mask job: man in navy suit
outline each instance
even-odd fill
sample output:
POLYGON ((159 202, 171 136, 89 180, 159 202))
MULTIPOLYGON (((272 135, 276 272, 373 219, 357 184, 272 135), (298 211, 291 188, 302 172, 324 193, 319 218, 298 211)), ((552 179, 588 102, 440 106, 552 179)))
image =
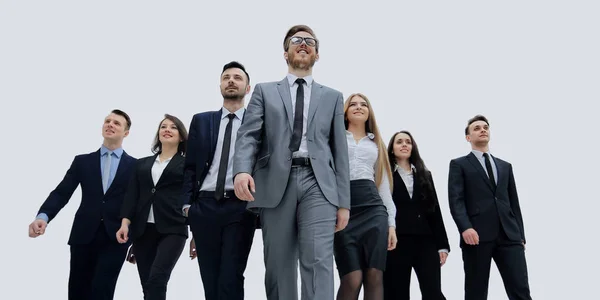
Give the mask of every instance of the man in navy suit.
POLYGON ((71 253, 68 296, 69 300, 98 299, 113 299, 115 287, 129 244, 119 244, 114 233, 120 228, 119 213, 131 172, 136 160, 125 152, 122 148, 123 139, 129 134, 131 120, 125 112, 115 109, 105 118, 102 129, 103 143, 99 150, 88 154, 76 155, 64 178, 50 194, 39 210, 36 219, 29 225, 29 236, 34 238, 44 234, 48 224, 68 202, 76 188, 81 185, 82 201, 75 215, 69 240, 71 253))
POLYGON ((244 98, 250 92, 249 77, 243 65, 235 61, 226 64, 223 68, 220 80, 220 88, 223 99, 223 107, 219 110, 194 114, 189 130, 188 147, 186 153, 184 183, 184 213, 187 217, 193 234, 192 246, 198 245, 196 253, 207 300, 244 300, 244 273, 253 239, 257 221, 257 216, 246 209, 247 203, 238 199, 233 190, 232 162, 236 137, 245 113, 244 98))
POLYGON ((450 163, 448 189, 449 204, 452 216, 462 237, 460 243, 463 258, 465 277, 465 300, 487 300, 491 259, 495 261, 503 280, 508 298, 512 300, 531 300, 525 254, 525 233, 512 165, 490 154, 489 147, 490 134, 488 119, 481 115, 477 115, 469 120, 465 130, 466 140, 471 144, 472 150, 468 155, 454 159, 450 163))

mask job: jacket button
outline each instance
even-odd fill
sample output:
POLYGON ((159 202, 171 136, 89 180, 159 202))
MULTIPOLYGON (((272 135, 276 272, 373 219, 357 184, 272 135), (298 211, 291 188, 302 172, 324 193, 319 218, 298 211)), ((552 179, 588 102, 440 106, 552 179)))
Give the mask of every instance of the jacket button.
POLYGON ((152 188, 151 192, 154 193, 155 193, 155 188, 152 188))
POLYGON ((419 218, 422 216, 420 215, 416 216, 419 218))

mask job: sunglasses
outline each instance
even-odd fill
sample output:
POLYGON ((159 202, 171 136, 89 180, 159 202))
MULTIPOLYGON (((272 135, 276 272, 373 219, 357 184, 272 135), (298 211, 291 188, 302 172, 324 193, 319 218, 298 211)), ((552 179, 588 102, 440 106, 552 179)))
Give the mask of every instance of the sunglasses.
POLYGON ((305 42, 307 46, 312 47, 316 47, 317 43, 317 40, 313 38, 309 37, 305 37, 293 36, 290 39, 290 44, 295 45, 299 45, 303 43, 301 42, 305 42))

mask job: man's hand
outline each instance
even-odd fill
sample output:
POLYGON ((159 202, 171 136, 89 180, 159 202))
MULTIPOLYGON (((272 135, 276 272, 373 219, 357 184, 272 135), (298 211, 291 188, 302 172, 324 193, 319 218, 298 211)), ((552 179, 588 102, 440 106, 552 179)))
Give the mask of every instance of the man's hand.
POLYGON ((189 253, 191 260, 195 259, 197 256, 196 247, 194 238, 192 238, 190 242, 190 248, 189 253))
POLYGON ((116 237, 117 241, 122 244, 126 243, 128 240, 129 227, 126 225, 122 225, 118 231, 117 230, 116 237))
POLYGON ((347 225, 348 224, 349 216, 350 212, 349 209, 343 208, 339 208, 337 212, 337 221, 335 231, 336 232, 343 230, 347 225))
POLYGON ((479 238, 478 234, 473 228, 469 228, 462 233, 462 236, 466 244, 471 245, 478 245, 479 243, 479 238))
POLYGON ((440 267, 444 265, 446 262, 447 256, 448 258, 448 253, 444 252, 439 252, 440 260, 440 267))
POLYGON ((34 238, 44 234, 47 226, 47 222, 41 219, 35 219, 29 226, 29 237, 34 238))
POLYGON ((397 238, 395 228, 396 227, 389 227, 388 238, 388 246, 387 250, 390 251, 395 249, 397 245, 397 238))
POLYGON ((253 179, 251 175, 247 173, 240 173, 236 175, 235 174, 234 187, 235 194, 238 199, 245 201, 254 201, 254 197, 253 197, 252 193, 255 193, 255 184, 253 179))

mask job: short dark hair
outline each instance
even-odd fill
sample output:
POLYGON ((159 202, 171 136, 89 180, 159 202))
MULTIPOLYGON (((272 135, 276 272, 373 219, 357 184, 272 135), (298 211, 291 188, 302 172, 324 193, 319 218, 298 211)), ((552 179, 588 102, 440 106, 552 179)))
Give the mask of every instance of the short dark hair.
POLYGON ((250 80, 249 75, 242 64, 236 61, 232 61, 224 65, 221 75, 228 69, 235 68, 241 69, 245 74, 247 77, 248 84, 250 84, 250 80))
POLYGON ((127 125, 125 129, 128 130, 130 129, 131 125, 131 120, 128 114, 123 111, 119 109, 114 109, 110 112, 112 113, 123 117, 124 118, 125 118, 127 125))
POLYGON ((283 47, 285 52, 287 52, 289 48, 289 41, 292 36, 297 33, 302 31, 307 32, 312 35, 312 36, 316 41, 317 39, 317 43, 315 47, 316 52, 318 53, 319 48, 319 44, 320 44, 314 32, 309 26, 305 25, 295 25, 288 30, 283 41, 283 47))
POLYGON ((174 123, 177 128, 179 135, 181 139, 178 146, 178 152, 185 156, 187 144, 188 137, 188 133, 184 125, 179 118, 169 114, 165 114, 163 119, 159 123, 152 148, 152 153, 160 153, 162 150, 162 144, 160 141, 159 136, 160 128, 163 122, 168 119, 174 123))
POLYGON ((484 116, 479 114, 475 116, 468 120, 468 123, 465 129, 465 135, 469 135, 469 128, 471 124, 477 121, 484 121, 489 127, 489 124, 488 119, 484 116))

